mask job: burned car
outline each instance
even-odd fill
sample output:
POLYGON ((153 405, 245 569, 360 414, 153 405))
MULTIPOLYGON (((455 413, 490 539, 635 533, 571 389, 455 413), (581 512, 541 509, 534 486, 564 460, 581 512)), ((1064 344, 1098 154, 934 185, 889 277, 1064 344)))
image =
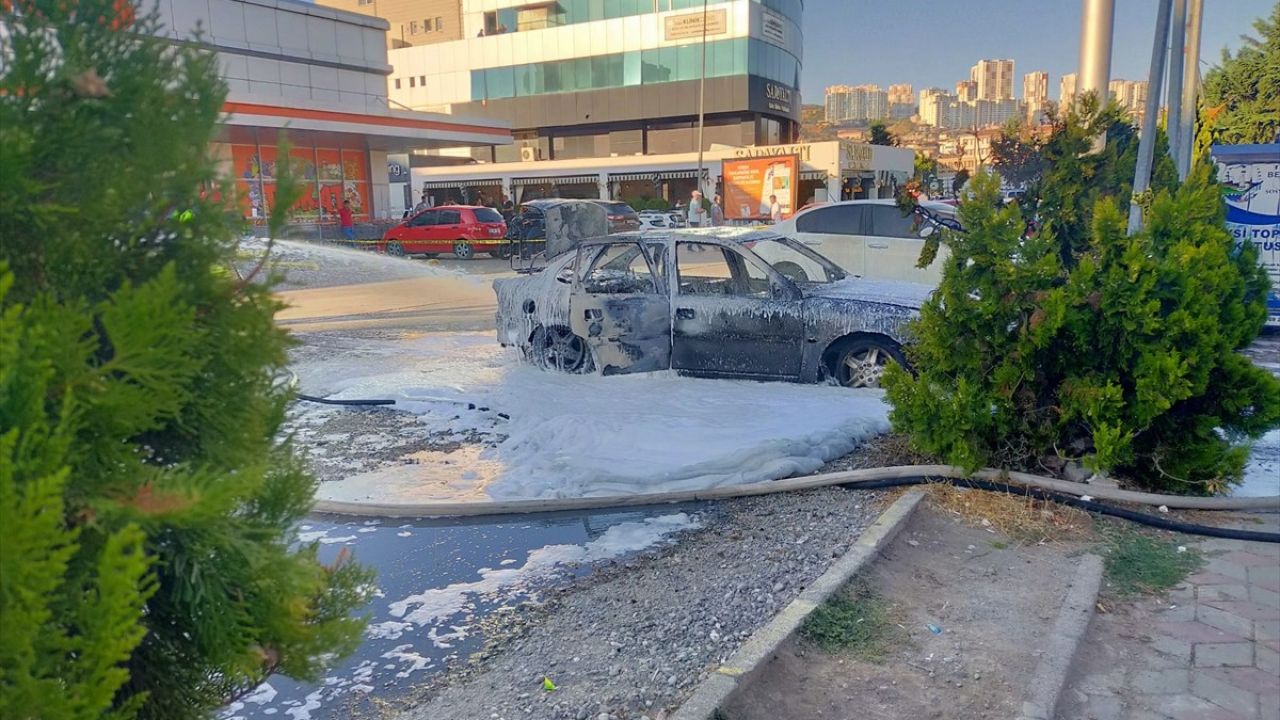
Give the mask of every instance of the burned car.
POLYGON ((848 275, 829 260, 796 241, 768 230, 714 228, 619 234, 586 240, 553 259, 537 274, 496 281, 498 339, 503 345, 519 347, 526 358, 545 368, 569 372, 626 373, 672 369, 687 375, 817 382, 829 378, 849 387, 875 387, 888 361, 906 365, 902 350, 905 323, 914 317, 932 288, 911 283, 866 280, 848 275))

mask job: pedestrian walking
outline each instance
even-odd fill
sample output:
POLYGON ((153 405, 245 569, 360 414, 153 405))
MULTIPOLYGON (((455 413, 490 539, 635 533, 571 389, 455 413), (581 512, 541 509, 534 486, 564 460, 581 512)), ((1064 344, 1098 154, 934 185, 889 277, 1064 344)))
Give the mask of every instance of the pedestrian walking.
POLYGON ((355 241, 355 236, 353 214, 352 214, 350 201, 344 200, 341 207, 338 211, 341 231, 343 238, 349 241, 355 241))
POLYGON ((703 198, 702 193, 698 190, 694 190, 691 195, 687 216, 689 227, 702 227, 706 222, 706 211, 703 204, 703 198))
POLYGON ((724 214, 722 206, 722 199, 720 194, 714 195, 710 210, 710 222, 711 226, 722 226, 724 223, 724 214))

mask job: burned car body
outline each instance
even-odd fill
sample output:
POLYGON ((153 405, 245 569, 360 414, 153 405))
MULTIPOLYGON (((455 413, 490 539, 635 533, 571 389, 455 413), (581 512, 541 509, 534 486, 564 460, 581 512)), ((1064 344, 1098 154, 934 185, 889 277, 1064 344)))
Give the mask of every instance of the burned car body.
POLYGON ((496 281, 498 337, 502 344, 520 347, 526 357, 543 366, 577 373, 597 368, 605 374, 673 369, 689 375, 816 382, 830 376, 849 386, 875 386, 887 361, 903 364, 904 323, 914 317, 931 290, 928 286, 850 278, 835 264, 801 244, 770 231, 716 228, 619 234, 588 240, 558 257, 536 275, 496 281))

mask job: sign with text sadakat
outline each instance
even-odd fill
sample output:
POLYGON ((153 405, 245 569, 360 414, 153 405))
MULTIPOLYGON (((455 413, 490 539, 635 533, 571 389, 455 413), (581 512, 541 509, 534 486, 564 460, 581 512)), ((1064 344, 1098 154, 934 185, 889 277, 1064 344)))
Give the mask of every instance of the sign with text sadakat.
POLYGON ((797 155, 778 156, 724 160, 722 166, 724 213, 727 219, 740 220, 766 219, 771 216, 772 198, 774 196, 781 207, 782 218, 790 216, 796 208, 799 170, 799 159, 797 155))

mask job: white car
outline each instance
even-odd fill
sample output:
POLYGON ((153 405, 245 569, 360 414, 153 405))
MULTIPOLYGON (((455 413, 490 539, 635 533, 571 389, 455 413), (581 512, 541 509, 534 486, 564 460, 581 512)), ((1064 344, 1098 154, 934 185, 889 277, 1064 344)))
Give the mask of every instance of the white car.
MULTIPOLYGON (((917 268, 916 264, 925 241, 920 235, 921 223, 917 216, 903 214, 893 199, 843 201, 816 206, 802 210, 790 218, 770 227, 774 232, 793 238, 830 259, 850 274, 867 278, 908 281, 936 286, 941 277, 943 262, 947 255, 945 244, 939 250, 938 257, 926 268, 917 268)), ((944 218, 954 218, 957 208, 942 202, 926 201, 921 205, 944 218)))
POLYGON ((642 230, 663 229, 669 229, 675 226, 671 225, 672 220, 668 212, 653 210, 646 210, 638 213, 639 218, 642 230))

